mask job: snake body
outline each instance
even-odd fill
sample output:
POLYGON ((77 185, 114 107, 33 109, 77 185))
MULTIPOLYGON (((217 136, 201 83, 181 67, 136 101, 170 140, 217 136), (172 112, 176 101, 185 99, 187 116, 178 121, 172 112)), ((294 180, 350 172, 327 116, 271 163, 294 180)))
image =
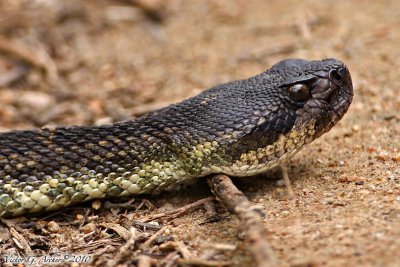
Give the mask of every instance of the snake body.
POLYGON ((350 74, 346 66, 340 61, 333 59, 314 61, 290 59, 277 63, 270 69, 249 79, 230 82, 213 87, 192 98, 145 115, 135 120, 125 121, 103 126, 76 126, 0 133, 0 217, 7 217, 60 209, 67 206, 92 199, 133 195, 158 191, 186 180, 217 173, 238 176, 249 176, 269 170, 291 157, 305 145, 329 130, 346 112, 352 100, 353 92, 350 74))

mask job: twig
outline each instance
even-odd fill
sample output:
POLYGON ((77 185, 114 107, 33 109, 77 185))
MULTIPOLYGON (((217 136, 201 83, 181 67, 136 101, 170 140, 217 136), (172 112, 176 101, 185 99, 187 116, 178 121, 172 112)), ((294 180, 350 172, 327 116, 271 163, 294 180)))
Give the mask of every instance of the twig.
POLYGON ((100 225, 106 228, 112 229, 114 231, 121 237, 126 241, 129 241, 131 238, 131 231, 130 231, 118 224, 110 223, 101 223, 100 225))
POLYGON ((154 0, 151 1, 147 0, 125 0, 125 2, 127 2, 133 5, 134 5, 141 10, 151 19, 156 22, 160 23, 163 21, 164 17, 163 9, 166 8, 162 5, 164 1, 154 0))
POLYGON ((20 223, 25 221, 25 218, 21 217, 20 218, 10 219, 6 219, 0 218, 1 223, 2 223, 7 226, 12 237, 12 239, 18 248, 22 250, 25 254, 25 255, 29 256, 33 255, 33 252, 29 244, 23 235, 21 235, 16 229, 15 231, 15 226, 20 223))
POLYGON ((159 231, 163 226, 158 224, 148 223, 137 221, 132 221, 132 225, 144 231, 149 230, 155 231, 159 231))
POLYGON ((87 251, 98 251, 99 248, 107 245, 109 246, 116 247, 120 246, 123 242, 124 241, 122 237, 116 237, 118 238, 110 239, 101 239, 81 245, 77 246, 74 246, 74 244, 70 244, 66 246, 59 249, 59 251, 63 252, 84 250, 87 251))
POLYGON ((293 196, 294 194, 291 184, 290 178, 289 178, 286 166, 285 164, 281 164, 280 167, 283 178, 287 191, 287 192, 289 196, 293 196))
POLYGON ((220 243, 205 243, 200 246, 203 248, 211 248, 215 250, 231 251, 235 251, 233 250, 237 249, 237 246, 233 245, 234 244, 220 243))
POLYGON ((166 228, 164 227, 162 228, 154 234, 145 242, 144 243, 145 246, 149 247, 154 240, 164 232, 166 228))
POLYGON ((194 258, 190 259, 177 259, 177 263, 186 265, 205 266, 213 267, 224 266, 231 266, 232 264, 231 262, 225 261, 213 261, 205 260, 194 258))
MULTIPOLYGON (((295 25, 299 30, 305 43, 305 44, 309 44, 311 42, 312 38, 312 36, 310 26, 310 21, 313 21, 309 19, 304 19, 304 17, 300 15, 296 21, 295 25)), ((303 13, 302 15, 304 15, 303 13)))
POLYGON ((187 247, 184 243, 185 242, 179 241, 177 242, 172 242, 175 243, 176 247, 176 248, 180 253, 184 259, 187 259, 192 258, 192 255, 187 247))
POLYGON ((153 210, 155 208, 153 204, 148 200, 146 199, 142 199, 141 203, 135 208, 135 211, 139 211, 143 206, 146 206, 147 210, 153 210))
POLYGON ((194 209, 198 208, 206 203, 210 202, 214 200, 214 197, 208 197, 203 199, 202 199, 188 205, 181 207, 177 209, 153 215, 151 215, 141 220, 142 222, 146 222, 150 221, 164 217, 170 217, 173 219, 178 217, 194 209))
POLYGON ((291 43, 287 44, 280 44, 276 46, 272 47, 270 47, 267 49, 261 48, 263 49, 257 49, 254 51, 248 54, 247 52, 242 56, 239 57, 238 60, 243 61, 261 61, 261 59, 264 59, 272 56, 279 55, 284 55, 289 54, 299 49, 300 45, 297 43, 291 43))
POLYGON ((12 238, 17 247, 24 251, 25 255, 32 256, 30 255, 34 255, 33 252, 26 239, 20 234, 12 227, 10 227, 9 230, 13 238, 12 238))
POLYGON ((56 83, 59 79, 58 71, 55 63, 47 53, 41 46, 40 49, 35 51, 29 47, 24 46, 21 44, 14 41, 11 41, 5 38, 0 36, 0 52, 7 54, 19 59, 32 66, 45 71, 50 81, 51 82, 56 83))
POLYGON ((232 212, 238 216, 242 223, 249 243, 249 248, 253 255, 256 263, 258 267, 267 267, 276 266, 276 259, 272 249, 268 241, 266 240, 267 232, 264 227, 262 218, 259 212, 254 209, 248 199, 241 191, 237 189, 228 176, 224 175, 215 175, 208 178, 207 181, 213 192, 222 203, 232 212))
POLYGON ((184 259, 188 259, 193 257, 192 256, 186 245, 181 241, 170 241, 160 245, 160 249, 163 250, 168 250, 173 249, 177 251, 181 254, 184 259))
POLYGON ((28 73, 28 68, 24 66, 16 66, 9 71, 0 76, 0 87, 5 87, 17 81, 23 77, 28 73))
POLYGON ((137 257, 138 259, 138 267, 150 267, 154 261, 154 260, 149 257, 150 256, 145 255, 141 255, 137 257))
POLYGON ((180 258, 179 252, 178 251, 174 251, 170 253, 164 258, 165 259, 161 261, 160 265, 166 267, 172 267, 176 265, 176 261, 180 258))
POLYGON ((108 209, 115 208, 132 208, 133 205, 131 204, 137 199, 131 199, 126 202, 122 203, 113 203, 109 201, 107 201, 104 203, 104 207, 108 209))
POLYGON ((131 236, 129 240, 122 246, 120 248, 118 252, 113 259, 108 260, 106 266, 117 266, 120 261, 124 258, 131 254, 133 249, 133 246, 137 240, 136 229, 132 227, 130 230, 131 236))

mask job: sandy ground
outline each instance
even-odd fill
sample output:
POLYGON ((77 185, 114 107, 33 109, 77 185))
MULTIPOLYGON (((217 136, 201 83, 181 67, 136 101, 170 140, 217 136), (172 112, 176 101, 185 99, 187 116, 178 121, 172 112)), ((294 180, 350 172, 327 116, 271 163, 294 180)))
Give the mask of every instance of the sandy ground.
MULTIPOLYGON (((289 174, 292 180, 295 194, 291 199, 279 184, 280 174, 275 172, 252 178, 234 180, 254 204, 263 207, 271 244, 279 260, 279 266, 400 266, 400 4, 396 1, 205 1, 185 0, 151 1, 88 1, 10 0, 0 2, 0 130, 35 128, 45 125, 98 124, 131 118, 196 94, 212 85, 254 75, 270 67, 273 63, 286 58, 318 59, 332 57, 345 61, 351 71, 355 93, 353 104, 341 122, 328 133, 308 146, 289 162, 289 174)), ((137 222, 161 212, 186 205, 211 195, 204 180, 178 191, 138 199, 122 207, 108 206, 106 201, 89 203, 52 215, 6 220, 0 226, 0 255, 27 255, 88 254, 94 257, 92 265, 103 266, 120 257, 119 266, 135 266, 149 258, 156 259, 158 266, 188 266, 189 259, 199 259, 221 264, 225 262, 232 266, 254 266, 236 218, 218 205, 213 215, 209 206, 199 208, 176 218, 153 219, 156 228, 143 230, 137 222), (139 238, 133 246, 135 251, 126 256, 120 249, 129 239, 129 229, 133 224, 139 238), (144 244, 163 226, 158 243, 144 244)))

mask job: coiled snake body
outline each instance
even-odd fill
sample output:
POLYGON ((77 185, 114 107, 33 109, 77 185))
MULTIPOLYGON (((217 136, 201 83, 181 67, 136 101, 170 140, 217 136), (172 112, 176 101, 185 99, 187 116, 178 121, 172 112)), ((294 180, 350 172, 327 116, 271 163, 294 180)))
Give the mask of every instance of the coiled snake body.
POLYGON ((279 62, 270 69, 251 78, 219 85, 183 102, 155 111, 137 119, 101 126, 78 126, 28 131, 15 131, 0 133, 0 217, 6 217, 59 209, 69 205, 97 198, 113 197, 154 192, 183 181, 216 173, 238 176, 250 176, 271 169, 297 152, 305 145, 329 130, 346 112, 352 100, 353 92, 351 78, 347 67, 340 61, 333 59, 310 61, 291 59, 279 62))

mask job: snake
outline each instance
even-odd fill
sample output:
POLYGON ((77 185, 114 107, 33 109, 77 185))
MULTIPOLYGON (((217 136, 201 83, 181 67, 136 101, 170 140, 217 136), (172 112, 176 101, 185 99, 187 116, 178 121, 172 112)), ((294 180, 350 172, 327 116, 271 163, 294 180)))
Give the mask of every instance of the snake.
POLYGON ((214 86, 193 97, 143 115, 134 119, 97 126, 78 126, 46 127, 30 130, 14 130, 0 133, 0 217, 13 217, 63 209, 71 205, 94 199, 125 197, 143 194, 153 194, 194 179, 214 174, 223 174, 236 177, 256 176, 284 163, 303 147, 330 130, 347 112, 353 97, 353 86, 349 70, 342 61, 330 58, 321 60, 288 59, 280 61, 265 71, 247 79, 234 81, 214 86))

